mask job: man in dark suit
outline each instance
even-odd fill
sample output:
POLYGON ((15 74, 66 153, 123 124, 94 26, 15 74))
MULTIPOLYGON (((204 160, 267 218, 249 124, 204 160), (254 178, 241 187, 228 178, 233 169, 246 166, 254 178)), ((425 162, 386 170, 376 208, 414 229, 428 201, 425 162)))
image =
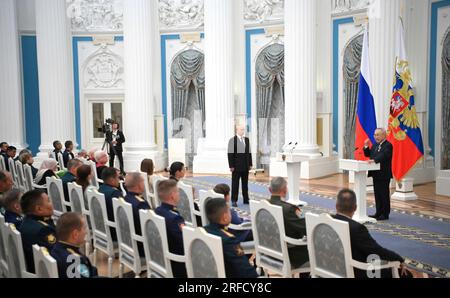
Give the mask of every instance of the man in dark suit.
MULTIPOLYGON (((288 203, 285 200, 288 190, 287 181, 281 177, 276 177, 271 180, 270 191, 272 195, 269 201, 271 204, 282 207, 285 230, 286 237, 287 236, 294 239, 303 239, 306 235, 306 222, 304 218, 301 218, 301 211, 299 207, 288 203)), ((307 246, 293 246, 288 248, 289 258, 293 268, 298 268, 309 260, 307 246)))
POLYGON ((365 143, 364 152, 365 156, 370 158, 370 162, 373 163, 380 164, 380 171, 369 171, 369 177, 373 177, 376 207, 376 213, 370 217, 376 218, 378 220, 388 220, 390 213, 390 181, 393 177, 392 172, 392 163, 393 147, 391 143, 386 140, 386 130, 380 128, 375 131, 374 137, 377 143, 370 148, 370 140, 366 140, 365 143))
POLYGON ((117 156, 119 160, 120 166, 120 170, 122 175, 125 175, 123 159, 123 148, 122 144, 125 143, 125 138, 123 132, 119 130, 119 124, 117 123, 113 123, 112 126, 112 131, 106 133, 106 141, 108 142, 109 146, 109 153, 110 157, 109 164, 110 162, 110 167, 114 167, 114 164, 115 156, 117 156))
POLYGON ((64 197, 65 201, 69 202, 68 183, 71 183, 76 181, 77 177, 77 172, 78 168, 82 166, 83 164, 80 160, 76 159, 72 159, 68 161, 67 166, 67 171, 61 178, 61 179, 63 186, 64 197))
MULTIPOLYGON (((352 220, 352 218, 357 208, 356 195, 351 189, 343 189, 338 194, 336 206, 337 213, 333 218, 350 223, 349 224, 351 248, 352 252, 352 258, 357 261, 364 263, 367 263, 369 257, 374 255, 378 257, 383 261, 397 261, 401 263, 400 270, 400 275, 403 277, 410 277, 411 273, 406 270, 403 257, 394 252, 380 246, 371 236, 368 230, 364 225, 352 220)), ((367 278, 368 276, 367 272, 358 269, 354 269, 356 279, 357 278, 367 278)), ((389 270, 382 270, 380 276, 385 278, 392 277, 392 272, 389 270)))
POLYGON ((252 161, 252 157, 249 138, 244 136, 245 130, 245 126, 238 126, 236 129, 236 136, 230 139, 228 146, 228 161, 230 170, 232 173, 232 197, 233 207, 237 207, 237 204, 239 192, 239 180, 242 180, 242 192, 244 199, 244 204, 249 204, 248 186, 248 182, 249 172, 253 166, 252 161))
POLYGON ((73 151, 74 146, 72 141, 70 141, 70 140, 65 142, 65 150, 63 153, 63 157, 64 167, 68 168, 67 167, 69 160, 74 159, 75 157, 72 151, 73 151))

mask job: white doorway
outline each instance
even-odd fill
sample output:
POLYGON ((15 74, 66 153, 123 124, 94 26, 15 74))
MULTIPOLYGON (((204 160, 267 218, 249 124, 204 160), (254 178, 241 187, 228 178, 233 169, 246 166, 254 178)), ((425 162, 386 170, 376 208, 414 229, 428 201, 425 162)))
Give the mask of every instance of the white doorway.
POLYGON ((100 99, 89 99, 87 106, 87 114, 85 126, 86 130, 84 136, 84 148, 88 150, 95 147, 102 148, 105 138, 105 136, 102 129, 106 119, 111 119, 118 123, 122 129, 123 121, 123 99, 114 99, 102 98, 100 99))

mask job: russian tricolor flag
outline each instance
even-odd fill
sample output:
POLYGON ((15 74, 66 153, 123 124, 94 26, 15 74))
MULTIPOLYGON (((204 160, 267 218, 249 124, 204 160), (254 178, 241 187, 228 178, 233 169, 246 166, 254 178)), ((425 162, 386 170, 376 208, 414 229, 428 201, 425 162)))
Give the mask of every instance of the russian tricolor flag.
POLYGON ((377 128, 376 114, 375 111, 374 99, 372 94, 372 90, 370 70, 369 50, 368 43, 368 34, 366 29, 364 35, 361 66, 361 70, 359 86, 356 122, 356 136, 355 147, 357 148, 355 152, 355 159, 363 161, 369 159, 364 156, 364 144, 365 140, 370 139, 372 144, 375 144, 374 133, 377 128))

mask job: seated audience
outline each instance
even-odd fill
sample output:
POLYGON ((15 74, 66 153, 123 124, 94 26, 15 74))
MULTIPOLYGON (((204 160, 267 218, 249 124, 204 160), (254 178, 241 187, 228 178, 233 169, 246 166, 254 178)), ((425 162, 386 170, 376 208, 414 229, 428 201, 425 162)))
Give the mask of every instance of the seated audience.
POLYGON ((12 146, 9 146, 6 151, 6 154, 2 156, 4 158, 5 166, 7 171, 10 171, 9 164, 9 158, 12 158, 14 161, 16 154, 17 150, 16 147, 12 146))
MULTIPOLYGON (((169 250, 171 253, 179 255, 184 255, 184 251, 182 229, 185 224, 185 221, 176 208, 179 201, 179 192, 177 186, 177 182, 173 180, 168 180, 159 182, 157 192, 162 204, 154 211, 159 215, 165 218, 169 250)), ((185 264, 177 262, 171 261, 172 272, 175 278, 186 278, 187 276, 185 264)))
MULTIPOLYGON (((281 177, 276 177, 271 180, 270 191, 272 195, 269 202, 274 205, 282 207, 286 235, 291 238, 296 239, 303 239, 306 235, 306 223, 304 218, 300 218, 301 214, 300 208, 286 202, 286 196, 288 192, 288 188, 287 181, 281 177)), ((288 248, 290 262, 293 268, 298 268, 309 260, 308 250, 306 246, 294 246, 288 248)))
POLYGON ((245 255, 244 251, 240 244, 241 242, 233 233, 227 230, 228 225, 231 223, 231 217, 230 208, 227 203, 227 202, 220 198, 216 198, 208 201, 205 207, 206 214, 210 224, 205 227, 205 230, 209 233, 221 237, 222 241, 226 275, 227 278, 257 278, 258 276, 254 267, 250 265, 249 260, 245 255))
POLYGON ((50 252, 56 242, 55 229, 54 223, 51 217, 53 216, 53 205, 45 191, 41 190, 33 190, 24 194, 21 199, 21 207, 25 217, 19 230, 21 234, 27 270, 29 272, 34 273, 35 269, 33 259, 32 245, 36 244, 40 246, 46 247, 50 252))
MULTIPOLYGON (((123 197, 122 191, 119 189, 120 185, 119 175, 118 171, 114 168, 110 168, 108 167, 103 170, 102 180, 105 182, 100 186, 98 191, 103 194, 104 194, 106 203, 107 214, 108 220, 114 222, 113 198, 119 198, 123 197)), ((117 240, 117 236, 115 228, 110 228, 111 232, 112 238, 115 242, 117 240)))
MULTIPOLYGON (((336 205, 337 214, 333 217, 338 220, 349 222, 351 248, 352 252, 352 258, 357 261, 364 263, 368 263, 368 257, 372 255, 377 255, 383 261, 397 261, 401 263, 400 273, 401 277, 412 277, 412 275, 406 268, 403 257, 394 252, 384 248, 377 243, 371 236, 366 226, 357 222, 352 219, 357 207, 357 203, 356 194, 351 189, 342 189, 338 195, 336 205)), ((367 272, 354 268, 355 278, 368 278, 367 272)), ((392 271, 388 269, 381 270, 380 278, 388 278, 392 277, 392 271)))
POLYGON ((81 248, 85 243, 86 236, 88 232, 86 221, 82 215, 75 213, 64 213, 59 219, 56 228, 56 234, 58 241, 53 247, 50 253, 57 263, 59 278, 92 278, 98 276, 97 268, 92 265, 88 257, 81 252, 81 248))
POLYGON ((83 164, 80 160, 76 159, 71 159, 67 164, 67 171, 61 178, 63 186, 64 196, 65 200, 69 202, 68 189, 68 183, 75 182, 77 178, 77 172, 78 168, 82 166, 83 164))
POLYGON ((63 157, 64 167, 68 168, 67 167, 68 161, 75 158, 73 151, 74 146, 72 141, 66 141, 65 144, 65 150, 63 153, 63 157))
POLYGON ((107 166, 108 160, 108 155, 105 151, 101 151, 102 150, 95 152, 94 158, 95 157, 97 173, 97 177, 102 177, 102 171, 109 166, 107 166))
POLYGON ((49 177, 58 177, 56 176, 57 168, 58 164, 56 160, 51 158, 48 158, 43 161, 39 170, 36 175, 34 179, 34 183, 38 185, 46 185, 46 178, 49 177))
POLYGON ((96 189, 96 187, 91 185, 92 175, 93 175, 91 166, 83 164, 83 165, 78 168, 77 171, 77 178, 75 182, 80 186, 82 186, 85 209, 89 210, 86 192, 89 189, 96 189))
POLYGON ((0 170, 0 213, 4 213, 5 212, 3 202, 3 195, 12 189, 14 184, 12 176, 10 172, 0 170))
MULTIPOLYGON (((218 194, 220 194, 224 195, 225 200, 228 205, 230 205, 231 199, 230 192, 231 190, 228 184, 219 184, 215 186, 213 190, 218 194)), ((230 232, 231 232, 238 238, 239 242, 252 241, 253 239, 252 231, 251 230, 239 231, 235 231, 231 229, 230 228, 230 232)), ((245 219, 239 216, 238 212, 234 209, 230 207, 231 217, 231 224, 237 225, 241 225, 245 222, 251 222, 247 219, 245 219)))
MULTIPOLYGON (((133 213, 133 217, 136 235, 137 234, 142 236, 141 226, 140 221, 139 210, 147 210, 151 209, 147 201, 143 198, 144 188, 144 177, 140 173, 134 172, 136 173, 130 173, 126 176, 125 181, 125 185, 128 190, 124 200, 132 205, 133 213)), ((141 242, 138 242, 138 247, 140 256, 143 257, 145 256, 143 246, 141 242)))
POLYGON ((145 159, 141 162, 140 171, 146 173, 147 175, 148 182, 149 186, 149 190, 152 194, 154 192, 153 187, 153 179, 152 179, 154 172, 154 164, 152 159, 145 159))
POLYGON ((176 162, 172 163, 169 169, 169 173, 170 175, 169 179, 171 179, 177 182, 181 180, 181 179, 185 177, 186 171, 184 164, 181 162, 176 162))
POLYGON ((52 152, 51 157, 58 161, 58 155, 59 153, 63 154, 62 149, 62 143, 60 141, 56 140, 53 143, 54 150, 52 152))
POLYGON ((31 153, 24 153, 19 155, 19 159, 20 161, 23 165, 28 164, 31 168, 33 179, 35 179, 38 171, 33 165, 34 161, 33 157, 31 153))
POLYGON ((22 193, 19 190, 13 189, 7 192, 3 198, 3 205, 5 210, 4 214, 5 222, 12 224, 14 224, 17 229, 19 229, 21 225, 23 220, 22 211, 20 204, 20 198, 22 197, 22 193))
POLYGON ((7 150, 7 149, 9 146, 7 142, 1 142, 0 145, 0 154, 2 155, 6 154, 7 150))
POLYGON ((78 159, 82 159, 83 161, 87 161, 89 158, 86 150, 83 149, 78 152, 77 157, 78 159))
POLYGON ((95 153, 100 150, 97 148, 91 148, 88 152, 88 158, 89 160, 94 162, 94 163, 96 162, 95 157, 95 153))

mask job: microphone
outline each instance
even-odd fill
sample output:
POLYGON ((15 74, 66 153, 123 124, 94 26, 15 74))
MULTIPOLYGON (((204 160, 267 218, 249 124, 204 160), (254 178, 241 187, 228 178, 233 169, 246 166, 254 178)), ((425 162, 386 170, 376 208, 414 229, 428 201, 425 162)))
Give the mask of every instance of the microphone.
POLYGON ((292 143, 291 141, 290 143, 286 145, 286 143, 283 147, 283 151, 287 151, 286 150, 292 143))

